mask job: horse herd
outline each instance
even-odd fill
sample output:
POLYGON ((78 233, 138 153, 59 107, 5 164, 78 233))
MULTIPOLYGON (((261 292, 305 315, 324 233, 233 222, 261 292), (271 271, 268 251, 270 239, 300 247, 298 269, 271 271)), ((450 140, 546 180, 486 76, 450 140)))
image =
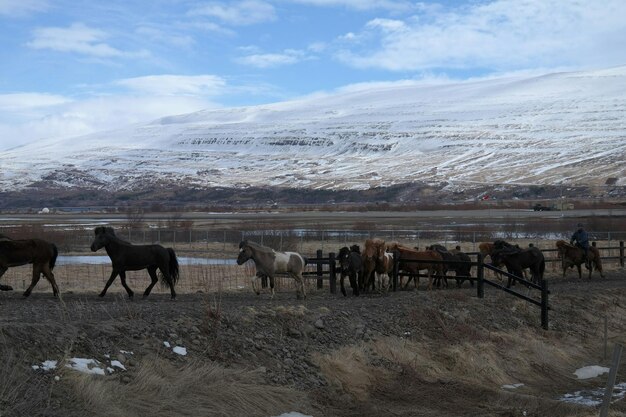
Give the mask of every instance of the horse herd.
MULTIPOLYGON (((344 281, 347 276, 354 297, 364 292, 388 291, 397 258, 397 270, 403 275, 410 276, 403 288, 408 288, 411 278, 418 289, 420 272, 426 271, 429 291, 434 285, 447 287, 447 271, 454 271, 456 282, 459 287, 470 277, 473 264, 469 255, 461 251, 459 247, 449 250, 440 245, 432 245, 423 250, 406 246, 396 242, 386 242, 382 239, 366 239, 363 251, 358 244, 342 247, 338 252, 341 293, 347 297, 344 281)), ((135 294, 126 283, 126 271, 147 269, 151 282, 142 295, 146 298, 158 281, 157 269, 160 273, 162 283, 170 289, 172 299, 176 298, 175 286, 179 277, 179 264, 174 250, 157 244, 145 245, 135 245, 116 236, 112 227, 100 227, 94 229, 95 236, 90 248, 94 252, 104 247, 112 263, 112 272, 99 296, 103 297, 118 275, 122 284, 131 300, 135 294)), ((255 293, 260 294, 260 287, 256 285, 258 278, 268 278, 272 296, 274 295, 274 278, 279 275, 291 276, 296 282, 297 299, 306 298, 303 274, 308 259, 297 252, 281 252, 244 239, 239 245, 237 264, 241 265, 251 259, 255 264, 257 273, 251 278, 252 288, 255 293)), ((0 234, 0 279, 9 267, 33 264, 31 283, 23 295, 28 297, 42 275, 50 282, 55 296, 60 294, 52 271, 59 253, 55 244, 41 239, 30 239, 16 240, 0 234)), ((492 265, 500 267, 505 266, 509 273, 520 278, 528 268, 534 283, 542 281, 545 268, 545 260, 542 251, 533 246, 524 249, 500 240, 479 245, 480 253, 491 258, 492 265)), ((587 264, 590 279, 594 267, 604 277, 598 248, 591 247, 586 261, 585 251, 564 241, 557 241, 556 245, 561 261, 564 276, 567 269, 576 266, 579 274, 582 279, 581 265, 587 264)), ((0 291, 13 290, 10 286, 0 284, 0 291)), ((514 283, 509 276, 507 288, 514 283)))
MULTIPOLYGON (((397 258, 401 288, 403 274, 409 277, 403 288, 407 288, 412 278, 416 289, 419 285, 420 272, 425 271, 428 279, 428 289, 432 291, 433 285, 448 287, 447 272, 454 271, 457 285, 460 288, 464 281, 471 278, 472 261, 469 255, 461 251, 459 245, 451 250, 437 244, 429 246, 424 250, 409 247, 396 242, 387 243, 382 239, 366 239, 363 252, 359 245, 343 246, 338 252, 341 291, 345 298, 347 294, 344 281, 348 278, 353 295, 358 296, 361 292, 378 291, 388 291, 397 258), (394 253, 399 254, 396 259, 394 253)), ((308 259, 296 252, 280 252, 268 247, 249 241, 242 241, 239 246, 239 255, 236 263, 240 265, 252 259, 256 266, 257 274, 251 278, 253 291, 260 295, 260 286, 255 285, 258 278, 268 278, 272 296, 274 295, 274 279, 276 275, 288 275, 296 280, 297 299, 306 297, 303 273, 308 259)), ((545 272, 545 259, 541 250, 531 245, 526 249, 500 240, 491 243, 484 242, 479 245, 480 253, 491 258, 491 264, 497 267, 506 267, 508 273, 520 277, 525 276, 525 269, 530 270, 532 282, 539 284, 545 272)), ((582 277, 581 265, 586 263, 584 250, 559 239, 556 245, 561 262, 564 277, 568 268, 577 267, 580 279, 582 277)), ((604 278, 598 248, 592 247, 589 251, 588 267, 590 279, 594 266, 604 278)), ((516 282, 509 276, 507 289, 516 282)), ((473 279, 469 282, 473 287, 473 279)))

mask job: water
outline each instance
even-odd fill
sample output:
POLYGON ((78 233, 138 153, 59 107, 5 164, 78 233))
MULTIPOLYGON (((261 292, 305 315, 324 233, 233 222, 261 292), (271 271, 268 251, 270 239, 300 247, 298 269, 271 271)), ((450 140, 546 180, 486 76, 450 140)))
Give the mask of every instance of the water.
MULTIPOLYGON (((601 405, 604 397, 605 388, 598 388, 596 389, 586 389, 566 394, 559 398, 559 401, 594 407, 601 405)), ((612 402, 614 402, 623 399, 626 395, 626 382, 622 382, 622 383, 615 385, 612 395, 612 402)))
MULTIPOLYGON (((57 265, 67 265, 88 264, 95 265, 110 264, 112 260, 107 256, 66 256, 62 255, 57 257, 57 265)), ((178 260, 180 265, 235 265, 237 260, 231 259, 205 258, 192 257, 179 257, 178 260)))

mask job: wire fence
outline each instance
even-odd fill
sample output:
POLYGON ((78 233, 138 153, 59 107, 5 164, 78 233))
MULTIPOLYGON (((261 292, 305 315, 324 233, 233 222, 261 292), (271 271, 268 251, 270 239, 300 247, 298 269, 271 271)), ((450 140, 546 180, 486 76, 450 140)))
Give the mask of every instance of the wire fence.
MULTIPOLYGON (((236 290, 249 287, 250 278, 255 275, 255 269, 251 262, 241 266, 235 265, 239 242, 248 239, 280 251, 297 251, 308 257, 315 257, 319 249, 325 254, 338 252, 341 247, 356 244, 363 246, 366 239, 375 237, 389 241, 396 241, 408 246, 422 248, 435 243, 450 247, 460 246, 463 251, 470 252, 477 251, 480 242, 504 239, 524 247, 531 243, 541 249, 553 249, 556 239, 569 240, 570 233, 531 231, 439 229, 400 230, 396 229, 374 230, 331 230, 309 229, 275 230, 225 230, 179 229, 128 229, 115 230, 118 236, 135 244, 158 244, 174 248, 181 261, 181 278, 178 289, 182 292, 236 290)), ((92 230, 76 229, 47 228, 38 232, 41 237, 58 245, 61 257, 54 272, 60 287, 68 291, 99 291, 107 280, 111 270, 110 262, 104 250, 94 253, 89 250, 94 237, 92 230)), ((10 268, 2 278, 2 283, 12 285, 16 290, 25 289, 30 281, 30 267, 10 268)), ((598 247, 615 247, 622 240, 626 240, 626 232, 602 231, 590 231, 590 238, 598 243, 598 247)), ((131 287, 140 287, 149 282, 146 271, 127 272, 131 287)), ((11 230, 4 228, 3 233, 18 239, 17 232, 25 233, 24 228, 11 230)), ((292 287, 292 280, 280 279, 276 282, 277 288, 292 287)), ((42 281, 35 290, 46 291, 46 284, 42 281)), ((618 249, 608 251, 607 256, 619 256, 618 249)), ((555 273, 560 267, 554 261, 550 267, 555 273)), ((120 285, 113 285, 112 290, 121 289, 120 285)), ((547 259, 557 254, 546 254, 547 259)), ((315 270, 315 266, 311 266, 310 272, 315 270)), ((155 288, 156 292, 165 291, 155 288)))

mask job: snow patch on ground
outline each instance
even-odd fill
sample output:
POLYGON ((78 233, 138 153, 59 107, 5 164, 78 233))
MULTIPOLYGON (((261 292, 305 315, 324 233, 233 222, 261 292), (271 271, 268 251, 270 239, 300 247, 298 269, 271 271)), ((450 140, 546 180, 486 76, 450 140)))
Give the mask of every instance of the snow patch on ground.
POLYGON ((58 362, 59 361, 53 360, 47 360, 43 362, 42 361, 41 365, 32 365, 33 370, 38 370, 49 371, 57 368, 58 362))
POLYGON ((173 353, 175 353, 182 356, 186 356, 187 354, 187 350, 185 347, 179 346, 171 347, 171 343, 167 341, 164 341, 163 343, 166 348, 171 348, 173 353))
POLYGON ((516 389, 521 387, 525 385, 522 383, 516 383, 514 384, 510 384, 502 385, 501 389, 516 389))
POLYGON ((105 370, 102 364, 98 361, 94 359, 84 358, 70 358, 65 366, 76 371, 89 374, 105 375, 105 370))
POLYGON ((594 365, 592 366, 587 366, 577 369, 574 373, 578 379, 588 379, 597 377, 601 375, 610 371, 610 368, 594 365))
MULTIPOLYGON (((592 407, 599 406, 603 401, 605 390, 605 388, 596 388, 598 389, 581 390, 566 394, 559 398, 559 401, 592 407)), ((612 397, 612 403, 623 399, 626 395, 626 382, 625 382, 615 385, 612 397)))

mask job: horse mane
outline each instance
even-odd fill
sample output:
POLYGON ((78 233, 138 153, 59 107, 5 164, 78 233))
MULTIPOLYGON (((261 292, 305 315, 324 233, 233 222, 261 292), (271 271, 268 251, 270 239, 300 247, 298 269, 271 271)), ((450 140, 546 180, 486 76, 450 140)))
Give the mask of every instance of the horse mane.
POLYGON ((576 246, 572 245, 569 243, 563 240, 558 240, 555 244, 559 249, 562 248, 576 248, 576 246))
POLYGON ((116 235, 114 230, 113 227, 107 226, 99 226, 94 229, 94 233, 96 236, 102 234, 104 234, 117 241, 124 244, 132 245, 132 243, 121 238, 116 235))
POLYGON ((390 242, 387 246, 387 250, 393 251, 397 250, 402 251, 415 252, 419 251, 417 249, 413 248, 403 245, 398 242, 390 242))
POLYGON ((239 249, 241 249, 245 246, 248 246, 256 250, 268 253, 275 252, 275 250, 269 247, 261 245, 255 242, 247 240, 242 240, 239 245, 239 249))
POLYGON ((367 239, 365 243, 365 247, 364 254, 365 256, 370 258, 375 256, 376 254, 376 249, 382 245, 384 246, 385 245, 385 241, 381 239, 377 238, 372 238, 374 239, 367 239))

